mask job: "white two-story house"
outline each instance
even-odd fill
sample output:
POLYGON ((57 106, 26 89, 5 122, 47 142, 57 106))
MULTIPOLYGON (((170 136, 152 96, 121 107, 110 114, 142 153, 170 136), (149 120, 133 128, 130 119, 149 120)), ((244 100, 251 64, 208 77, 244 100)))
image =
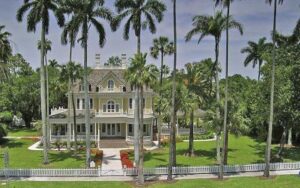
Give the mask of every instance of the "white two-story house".
MULTIPOLYGON (((100 56, 96 54, 96 65, 92 70, 88 77, 89 86, 88 86, 90 110, 90 123, 91 141, 95 141, 99 146, 101 139, 111 139, 116 138, 125 140, 129 143, 133 143, 134 133, 134 88, 123 78, 127 67, 127 62, 126 55, 122 54, 122 65, 117 67, 104 66, 100 65, 100 56)), ((67 141, 68 135, 73 142, 76 130, 78 140, 84 140, 85 136, 84 111, 85 113, 84 98, 84 90, 82 81, 78 81, 73 87, 76 110, 76 125, 73 124, 73 110, 71 101, 68 102, 70 114, 66 108, 53 109, 49 119, 51 140, 52 142, 58 139, 67 141), (68 130, 68 124, 69 124, 72 129, 68 130)), ((153 138, 153 123, 154 117, 152 107, 153 103, 152 99, 154 94, 151 89, 145 87, 144 92, 144 124, 143 129, 145 142, 151 143, 153 138)))

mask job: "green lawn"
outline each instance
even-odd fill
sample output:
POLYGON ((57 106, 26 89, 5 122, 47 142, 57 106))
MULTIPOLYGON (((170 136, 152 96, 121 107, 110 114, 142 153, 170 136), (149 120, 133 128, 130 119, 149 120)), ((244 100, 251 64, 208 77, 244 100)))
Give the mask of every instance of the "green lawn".
MULTIPOLYGON (((51 151, 49 153, 49 158, 50 164, 46 165, 42 165, 43 155, 43 151, 31 151, 27 149, 27 148, 34 143, 32 140, 24 139, 12 139, 7 142, 0 147, 0 153, 2 153, 5 147, 9 147, 9 163, 10 167, 15 168, 72 168, 80 168, 84 167, 85 161, 84 152, 82 152, 75 158, 71 152, 67 152, 51 151)), ((0 169, 3 165, 2 155, 0 155, 0 169)))
POLYGON ((8 132, 8 136, 14 136, 18 137, 25 136, 39 136, 39 135, 36 129, 32 128, 30 129, 26 128, 22 128, 20 129, 9 129, 8 132))
MULTIPOLYGON (((265 144, 257 141, 247 136, 237 137, 230 135, 229 140, 229 149, 228 164, 241 164, 260 163, 264 162, 265 144)), ((216 164, 215 151, 216 144, 215 140, 210 142, 194 142, 196 157, 191 158, 184 156, 184 155, 187 150, 188 146, 188 142, 183 142, 177 143, 176 147, 177 153, 177 165, 189 166, 210 165, 216 164)), ((151 151, 146 153, 145 156, 144 163, 146 167, 166 166, 168 163, 169 151, 169 147, 165 147, 158 150, 151 151)), ((300 148, 291 148, 286 150, 285 149, 284 161, 288 162, 293 161, 300 161, 300 148)), ((278 149, 274 146, 274 152, 278 149)))
MULTIPOLYGON (((242 187, 253 188, 270 188, 268 187, 277 188, 295 188, 299 187, 300 183, 300 177, 295 175, 290 175, 288 176, 281 176, 273 177, 270 179, 264 179, 261 177, 256 177, 234 178, 228 179, 221 181, 214 179, 203 179, 185 180, 175 181, 170 183, 161 181, 159 182, 150 182, 144 187, 155 188, 173 188, 177 187, 184 188, 213 188, 217 187, 228 188, 238 188, 242 187)), ((111 182, 39 182, 19 181, 10 182, 10 187, 19 188, 33 188, 37 187, 50 188, 100 188, 107 188, 105 187, 114 188, 120 188, 118 187, 126 188, 130 188, 135 183, 111 182)), ((0 187, 5 187, 5 185, 1 185, 0 181, 0 187)))

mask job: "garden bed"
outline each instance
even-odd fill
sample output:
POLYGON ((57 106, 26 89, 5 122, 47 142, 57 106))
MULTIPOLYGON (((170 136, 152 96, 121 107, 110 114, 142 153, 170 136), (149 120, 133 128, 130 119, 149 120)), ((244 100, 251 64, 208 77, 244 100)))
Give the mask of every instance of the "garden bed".
POLYGON ((129 155, 133 153, 133 150, 120 150, 120 156, 123 169, 124 168, 132 168, 134 167, 133 162, 129 159, 129 155))

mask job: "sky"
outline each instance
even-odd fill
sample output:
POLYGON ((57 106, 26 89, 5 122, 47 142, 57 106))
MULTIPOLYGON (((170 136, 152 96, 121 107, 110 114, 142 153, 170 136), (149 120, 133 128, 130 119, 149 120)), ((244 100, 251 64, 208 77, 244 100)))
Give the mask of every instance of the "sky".
MULTIPOLYGON (((231 7, 231 13, 234 18, 244 26, 244 33, 242 36, 235 30, 230 30, 229 65, 229 75, 240 74, 256 79, 258 70, 252 66, 244 67, 243 62, 245 58, 246 54, 241 54, 241 49, 247 46, 248 40, 257 41, 262 37, 266 37, 271 40, 270 34, 272 29, 273 15, 273 8, 263 0, 235 0, 231 7)), ((182 69, 187 62, 198 62, 203 59, 210 58, 214 59, 214 40, 211 36, 206 38, 198 45, 198 37, 194 37, 190 42, 186 43, 184 38, 188 31, 192 29, 192 18, 196 15, 213 15, 216 11, 221 9, 214 6, 213 0, 177 0, 178 63, 178 67, 182 69)), ((5 25, 7 30, 12 34, 11 38, 14 53, 21 53, 34 69, 39 66, 40 55, 37 49, 37 42, 40 38, 39 24, 35 33, 28 33, 26 29, 26 16, 22 23, 17 22, 16 17, 16 13, 19 7, 23 4, 23 0, 0 0, 0 25, 5 25)), ((95 30, 92 26, 89 31, 88 52, 88 66, 94 67, 95 63, 95 53, 101 53, 101 63, 104 64, 110 56, 119 56, 124 53, 130 58, 136 51, 136 38, 131 30, 130 40, 126 41, 122 39, 124 21, 118 31, 112 32, 108 24, 104 20, 99 20, 104 24, 106 31, 106 42, 104 47, 100 48, 98 44, 98 38, 95 30)), ((277 30, 281 33, 290 35, 297 21, 300 17, 300 0, 285 0, 283 4, 278 7, 277 30)), ((166 4, 167 8, 162 22, 157 24, 157 30, 156 34, 151 34, 148 30, 142 32, 141 40, 142 44, 142 52, 149 52, 153 39, 162 36, 166 36, 173 40, 173 13, 171 0, 161 0, 166 4)), ((58 27, 55 19, 52 14, 50 21, 50 29, 47 38, 52 41, 52 50, 48 54, 48 59, 56 59, 60 64, 64 64, 68 61, 69 47, 61 45, 60 40, 62 29, 58 27)), ((220 50, 220 62, 223 70, 221 74, 224 77, 225 51, 225 31, 221 39, 220 50)), ((73 58, 75 62, 83 63, 83 50, 78 43, 74 49, 73 58)), ((106 0, 104 5, 115 12, 114 4, 115 0, 106 0)), ((165 57, 165 62, 169 67, 173 68, 173 56, 165 57)), ((159 65, 160 60, 156 60, 149 56, 147 62, 159 65)), ((225 15, 227 10, 223 10, 225 15)))

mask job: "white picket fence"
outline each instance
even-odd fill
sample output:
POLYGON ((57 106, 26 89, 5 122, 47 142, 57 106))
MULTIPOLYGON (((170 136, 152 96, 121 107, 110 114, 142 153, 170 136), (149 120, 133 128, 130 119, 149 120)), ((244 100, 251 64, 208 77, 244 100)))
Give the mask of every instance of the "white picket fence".
MULTIPOLYGON (((99 168, 97 169, 0 169, 0 176, 19 177, 90 177, 113 176, 137 176, 137 169, 133 168, 114 170, 104 170, 99 168)), ((215 174, 219 172, 219 166, 193 166, 189 167, 173 167, 173 174, 176 175, 205 174, 215 174)), ((266 164, 251 164, 247 165, 224 165, 224 173, 231 173, 254 172, 260 172, 264 170, 266 164)), ((300 162, 295 162, 293 163, 271 163, 270 168, 271 171, 290 170, 300 170, 300 162)), ((165 175, 169 172, 167 167, 158 167, 156 168, 144 168, 144 175, 148 176, 153 175, 165 175)))

